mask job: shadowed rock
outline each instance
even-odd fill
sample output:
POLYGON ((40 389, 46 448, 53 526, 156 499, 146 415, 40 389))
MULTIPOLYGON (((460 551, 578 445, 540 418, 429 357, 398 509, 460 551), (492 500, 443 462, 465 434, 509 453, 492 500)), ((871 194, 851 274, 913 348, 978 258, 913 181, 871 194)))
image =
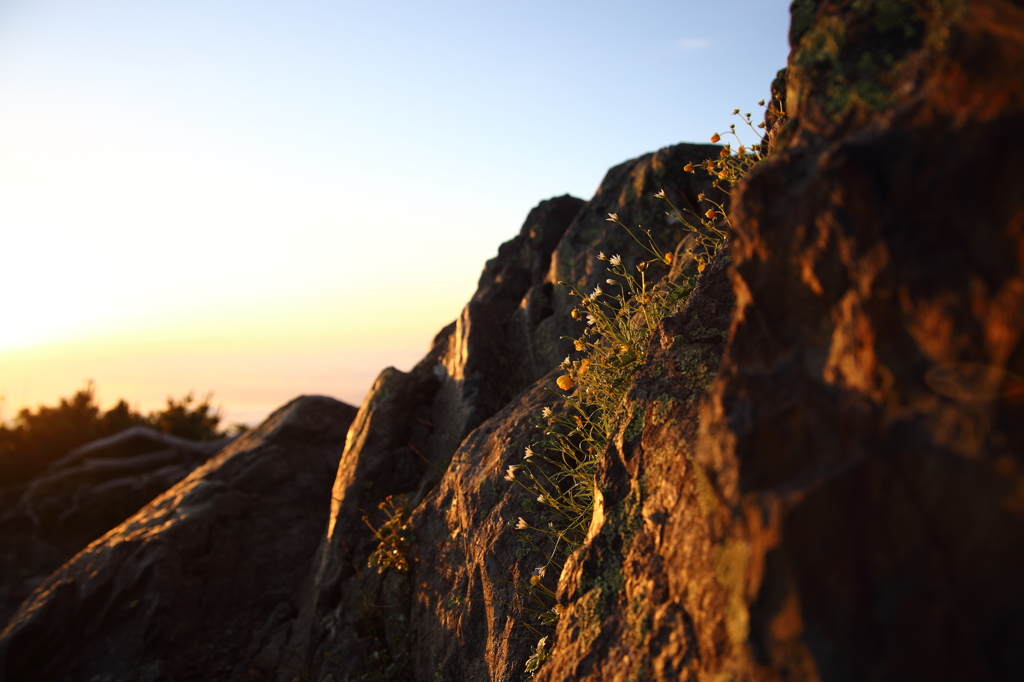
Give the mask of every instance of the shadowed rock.
MULTIPOLYGON (((920 3, 794 2, 790 64, 771 89, 784 94, 791 118, 774 142, 771 159, 753 171, 734 198, 732 242, 703 273, 684 311, 660 324, 625 401, 628 414, 599 462, 594 514, 585 543, 545 585, 556 591, 561 615, 539 680, 1015 680, 1024 677, 1024 215, 1016 124, 1024 120, 1024 12, 1002 0, 920 3)), ((587 291, 606 277, 599 250, 634 265, 644 252, 606 214, 651 229, 659 243, 671 247, 684 237, 652 195, 663 189, 678 207, 694 209, 709 180, 682 167, 718 153, 716 146, 677 145, 612 168, 590 203, 564 196, 541 203, 485 269, 476 295, 410 373, 388 368, 378 379, 340 446, 352 409, 328 399, 300 398, 47 578, 0 636, 0 680, 451 680, 518 680, 534 642, 521 625, 529 603, 519 587, 551 548, 514 532, 516 519, 537 514, 527 493, 503 477, 539 435, 557 365, 581 330, 561 280, 587 291), (382 572, 367 560, 387 549, 382 572)))
POLYGON ((204 442, 192 441, 166 434, 149 427, 135 426, 114 435, 82 445, 51 464, 46 472, 25 484, 4 490, 0 495, 0 622, 5 624, 22 600, 50 573, 94 540, 122 522, 183 478, 231 441, 231 437, 204 442))
POLYGON ((355 409, 328 397, 301 397, 272 414, 260 428, 246 434, 121 525, 93 543, 45 581, 23 605, 0 636, 0 680, 102 680, 265 679, 279 667, 290 622, 295 616, 299 590, 326 522, 330 499, 330 481, 355 409))
MULTIPOLYGON (((794 3, 794 51, 789 60, 788 107, 792 116, 768 163, 750 175, 733 207, 732 282, 738 303, 724 360, 703 407, 673 428, 648 420, 653 372, 671 370, 656 346, 630 396, 646 417, 636 445, 622 435, 608 452, 599 479, 605 491, 586 547, 563 574, 559 595, 568 611, 540 680, 703 679, 786 680, 1016 680, 1024 676, 1024 442, 1024 197, 1019 190, 1021 143, 1005 134, 1023 121, 1024 12, 1002 1, 966 3, 794 3), (609 595, 608 570, 621 587, 609 595)), ((677 380, 684 385, 704 372, 699 367, 677 380)))

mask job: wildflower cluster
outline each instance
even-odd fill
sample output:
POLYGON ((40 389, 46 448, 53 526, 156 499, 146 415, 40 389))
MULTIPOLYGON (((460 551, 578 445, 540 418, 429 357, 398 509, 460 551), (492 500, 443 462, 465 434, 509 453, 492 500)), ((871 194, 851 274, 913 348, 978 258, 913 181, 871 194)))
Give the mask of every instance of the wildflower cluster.
MULTIPOLYGON (((595 471, 601 454, 622 420, 623 401, 634 375, 644 361, 651 334, 661 320, 681 310, 696 280, 696 254, 687 250, 663 251, 648 230, 629 228, 613 213, 607 219, 620 225, 647 251, 649 258, 629 267, 620 255, 598 254, 598 259, 608 264, 606 280, 589 293, 563 282, 577 302, 570 316, 586 323, 580 338, 571 339, 579 358, 567 357, 560 367, 564 372, 556 381, 563 403, 558 411, 545 407, 542 412, 544 439, 525 449, 523 462, 508 466, 504 479, 522 487, 536 502, 538 522, 519 517, 515 528, 528 537, 549 539, 547 544, 528 540, 547 557, 545 563, 535 569, 524 588, 533 605, 534 621, 523 623, 541 639, 528 664, 528 672, 535 672, 546 658, 546 645, 559 616, 553 591, 542 582, 546 574, 559 575, 569 554, 583 543, 593 512, 595 471)), ((655 196, 667 201, 664 191, 655 196)), ((714 254, 702 250, 702 258, 714 254)))
POLYGON ((379 506, 385 517, 385 522, 375 529, 367 516, 363 516, 363 520, 371 530, 378 541, 378 545, 368 558, 368 566, 372 567, 376 566, 380 572, 390 568, 403 573, 409 570, 407 551, 411 537, 411 530, 408 525, 408 509, 402 504, 394 500, 392 496, 388 496, 379 506))
MULTIPOLYGON (((548 643, 559 617, 554 592, 541 581, 548 572, 559 576, 569 554, 582 545, 593 514, 594 480, 598 462, 610 439, 629 416, 624 399, 635 374, 645 360, 650 338, 660 321, 682 310, 698 276, 726 241, 730 225, 725 206, 701 194, 698 200, 711 206, 701 214, 688 210, 681 213, 661 190, 654 196, 668 203, 667 215, 680 223, 690 234, 671 251, 661 250, 649 230, 630 228, 611 212, 606 219, 619 225, 647 252, 647 258, 629 268, 620 255, 599 254, 597 259, 607 262, 608 277, 591 292, 582 291, 570 283, 561 282, 577 300, 570 316, 587 323, 580 337, 572 340, 577 356, 564 359, 556 383, 563 401, 560 409, 543 408, 544 439, 525 449, 523 463, 509 466, 504 479, 520 486, 540 504, 539 522, 519 517, 515 526, 547 559, 522 586, 535 608, 528 609, 536 618, 523 624, 540 639, 527 664, 527 673, 534 674, 549 656, 548 643), (530 537, 547 537, 549 542, 537 543, 530 537)), ((715 176, 712 185, 726 193, 755 165, 764 159, 769 149, 771 134, 761 135, 753 125, 749 113, 742 117, 761 140, 747 148, 741 142, 735 153, 727 143, 716 159, 684 167, 688 173, 700 167, 715 176)), ((718 142, 721 136, 714 134, 711 142, 718 142)), ((740 142, 733 125, 729 130, 740 142)))
MULTIPOLYGON (((776 122, 770 131, 763 120, 754 126, 751 112, 741 114, 738 108, 732 112, 757 136, 758 142, 746 146, 736 131, 736 125, 730 123, 728 135, 732 135, 738 147, 733 151, 732 143, 726 143, 721 149, 717 158, 706 160, 698 164, 688 164, 683 168, 687 172, 695 172, 697 168, 701 168, 713 177, 712 185, 727 195, 731 194, 731 189, 755 166, 767 158, 773 137, 787 116, 778 102, 768 105, 763 99, 758 102, 760 106, 769 108, 769 113, 776 122)), ((726 232, 715 227, 713 223, 721 218, 726 228, 731 228, 728 215, 723 205, 701 194, 697 200, 707 204, 711 207, 701 215, 694 214, 706 228, 710 229, 716 239, 724 240, 726 232)), ((710 141, 717 144, 722 138, 718 132, 711 136, 710 141)))

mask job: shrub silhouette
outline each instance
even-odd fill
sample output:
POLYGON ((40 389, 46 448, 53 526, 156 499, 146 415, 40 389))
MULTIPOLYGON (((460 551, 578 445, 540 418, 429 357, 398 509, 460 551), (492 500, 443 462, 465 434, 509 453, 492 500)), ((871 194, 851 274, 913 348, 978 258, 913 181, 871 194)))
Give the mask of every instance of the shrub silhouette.
POLYGON ((168 396, 166 408, 145 415, 132 409, 124 398, 104 413, 95 402, 95 386, 91 381, 70 398, 61 398, 57 406, 40 406, 34 411, 27 408, 21 410, 11 425, 0 424, 0 488, 24 482, 38 475, 52 462, 76 447, 96 439, 113 435, 135 425, 151 426, 165 433, 195 440, 209 440, 226 435, 218 429, 221 419, 220 411, 210 405, 210 395, 197 402, 192 392, 179 400, 168 396))

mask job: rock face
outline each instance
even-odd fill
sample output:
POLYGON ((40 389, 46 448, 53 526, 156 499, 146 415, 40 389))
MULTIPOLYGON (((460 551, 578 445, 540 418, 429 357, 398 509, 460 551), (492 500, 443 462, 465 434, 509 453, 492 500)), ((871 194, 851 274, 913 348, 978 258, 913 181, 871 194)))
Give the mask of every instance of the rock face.
POLYGON ((652 195, 664 187, 677 206, 696 205, 697 194, 712 191, 708 181, 683 172, 684 166, 713 154, 717 148, 706 145, 678 145, 611 168, 595 197, 586 203, 567 197, 542 202, 528 217, 519 236, 504 245, 484 269, 477 292, 456 323, 439 334, 430 353, 408 375, 389 369, 377 380, 353 425, 335 484, 331 520, 319 554, 312 592, 293 633, 294 669, 302 668, 310 678, 427 679, 473 680, 519 674, 532 646, 527 636, 512 632, 515 611, 499 605, 519 599, 509 581, 534 569, 538 557, 525 552, 509 530, 516 522, 521 502, 503 479, 505 467, 522 459, 523 447, 537 438, 536 419, 542 406, 554 404, 552 370, 572 347, 558 337, 579 335, 581 324, 570 319, 571 300, 555 282, 563 279, 589 289, 606 277, 596 257, 600 250, 622 253, 625 261, 636 263, 641 249, 606 217, 616 211, 623 220, 644 223, 664 244, 680 241, 683 231, 664 217, 664 205, 652 195), (378 542, 360 517, 370 514, 376 527, 387 520, 373 511, 388 495, 399 496, 412 515, 411 569, 408 574, 390 572, 382 576, 366 564, 378 542))
MULTIPOLYGON (((1024 678, 1024 208, 1015 124, 1024 120, 1024 10, 1004 0, 936 1, 797 0, 792 7, 791 57, 773 87, 790 113, 766 162, 753 171, 732 199, 732 241, 703 272, 684 310, 660 323, 625 400, 628 415, 598 462, 594 514, 585 540, 558 575, 540 576, 557 597, 559 615, 538 680, 1018 680, 1024 678)), ((642 252, 606 215, 649 228, 667 246, 684 237, 652 195, 663 188, 677 207, 694 209, 708 182, 682 168, 717 154, 716 146, 677 145, 613 168, 590 203, 564 196, 541 203, 485 269, 475 296, 411 372, 384 371, 357 413, 328 399, 300 398, 56 571, 26 601, 0 638, 0 680, 450 681, 521 680, 538 637, 523 626, 531 605, 521 587, 551 548, 516 531, 517 519, 538 513, 529 496, 503 476, 539 438, 542 408, 558 406, 554 370, 581 329, 560 280, 588 290, 605 278, 597 253, 620 254, 631 268, 642 252)))
POLYGON ((83 445, 50 465, 48 471, 25 484, 0 492, 0 623, 6 623, 20 602, 50 573, 90 543, 131 516, 159 494, 170 488, 231 441, 231 437, 205 442, 196 442, 166 434, 148 427, 135 426, 115 435, 83 445))
POLYGON ((260 679, 266 670, 277 670, 290 621, 294 619, 300 589, 327 518, 330 502, 330 481, 355 408, 326 397, 301 397, 277 411, 259 429, 245 435, 128 520, 92 544, 47 579, 24 604, 0 636, 0 680, 93 680, 260 679))
MULTIPOLYGON (((540 680, 703 679, 793 680, 1020 679, 1024 676, 1024 377, 1024 202, 1016 143, 1004 135, 1024 114, 1024 88, 1016 75, 1024 66, 1024 12, 1007 2, 965 3, 796 2, 787 94, 790 121, 769 163, 753 172, 733 206, 732 284, 737 300, 723 363, 699 414, 669 410, 686 429, 649 421, 632 444, 622 434, 606 455, 599 481, 606 491, 587 545, 561 577, 560 597, 566 608, 552 658, 538 676, 540 680), (620 587, 612 597, 600 579, 611 567, 620 587), (613 521, 637 505, 636 521, 613 521)), ((650 413, 654 374, 667 343, 665 335, 652 345, 650 361, 634 387, 633 399, 650 413)), ((679 321, 669 321, 662 330, 677 343, 693 340, 679 321)))

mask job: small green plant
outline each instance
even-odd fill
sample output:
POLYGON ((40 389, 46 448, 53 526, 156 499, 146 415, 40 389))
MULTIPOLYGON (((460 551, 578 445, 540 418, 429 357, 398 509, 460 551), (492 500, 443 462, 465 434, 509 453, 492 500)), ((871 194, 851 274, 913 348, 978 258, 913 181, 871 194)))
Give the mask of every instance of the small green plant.
POLYGON ((408 510, 404 504, 395 500, 391 495, 378 505, 385 518, 384 523, 378 527, 374 527, 368 516, 363 516, 363 520, 373 533, 379 544, 368 558, 368 567, 377 567, 380 573, 390 568, 402 573, 408 572, 409 566, 407 551, 411 538, 411 529, 408 524, 408 510))
POLYGON ((525 670, 532 675, 537 672, 547 659, 549 654, 548 645, 548 637, 544 636, 538 641, 533 653, 527 661, 525 665, 525 670))
MULTIPOLYGON (((593 514, 594 474, 610 437, 637 418, 623 401, 636 373, 644 363, 650 339, 659 322, 683 309, 700 273, 725 243, 731 227, 726 207, 700 193, 698 201, 709 206, 703 213, 678 210, 661 190, 655 196, 668 204, 667 215, 679 222, 690 235, 669 252, 659 247, 650 230, 630 228, 611 212, 606 220, 619 224, 650 256, 629 269, 620 255, 599 254, 597 259, 608 262, 609 277, 589 294, 568 282, 561 282, 578 301, 571 313, 574 319, 587 321, 583 334, 572 342, 579 357, 567 357, 560 366, 565 372, 556 380, 562 402, 559 409, 543 408, 544 438, 525 449, 524 463, 509 466, 504 479, 519 485, 540 504, 539 522, 519 518, 515 529, 539 539, 530 543, 547 557, 520 586, 529 600, 527 619, 523 623, 539 640, 525 667, 532 677, 549 657, 549 640, 560 617, 554 591, 542 582, 546 574, 560 575, 568 555, 583 544, 593 514)), ((776 123, 763 135, 766 124, 753 125, 749 112, 741 117, 760 140, 747 148, 731 124, 730 131, 739 145, 734 152, 730 144, 723 146, 717 158, 683 168, 690 173, 701 167, 714 177, 712 185, 727 194, 751 169, 767 157, 773 137, 785 115, 780 107, 770 110, 776 123)), ((717 143, 722 137, 716 133, 710 140, 717 143)))

